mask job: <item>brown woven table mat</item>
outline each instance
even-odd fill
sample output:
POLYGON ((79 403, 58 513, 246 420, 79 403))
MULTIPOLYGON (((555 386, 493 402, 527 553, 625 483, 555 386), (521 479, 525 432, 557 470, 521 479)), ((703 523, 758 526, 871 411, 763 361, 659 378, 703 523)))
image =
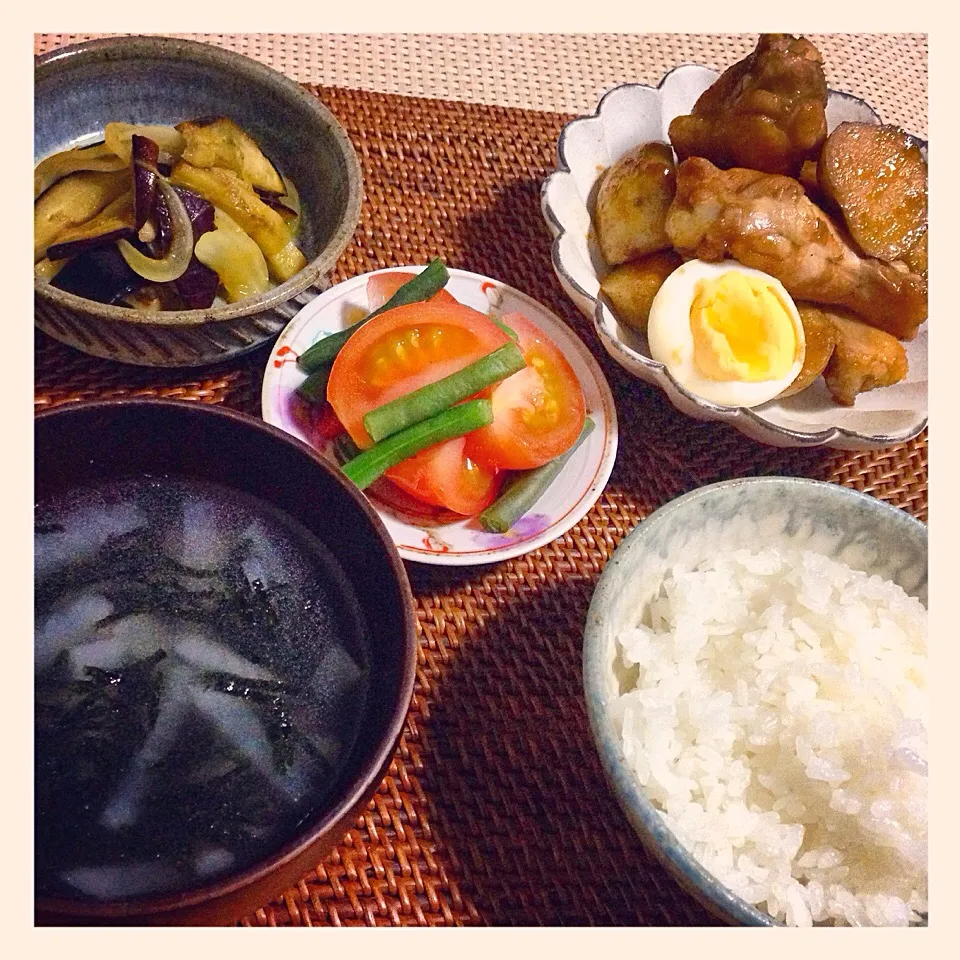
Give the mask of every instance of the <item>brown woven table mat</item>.
MULTIPOLYGON (((681 416, 657 390, 634 379, 605 355, 592 328, 565 297, 550 266, 550 239, 539 212, 540 182, 554 168, 557 136, 568 115, 322 87, 317 92, 345 126, 362 159, 366 194, 361 223, 333 278, 337 281, 375 268, 443 257, 449 264, 495 277, 528 292, 564 318, 597 356, 614 392, 620 420, 620 449, 610 484, 586 518, 562 538, 521 558, 488 567, 455 569, 409 565, 421 631, 417 683, 403 738, 390 771, 365 813, 334 853, 285 895, 240 922, 251 925, 708 924, 713 920, 647 856, 608 791, 590 737, 582 694, 580 661, 582 626, 596 580, 614 549, 642 518, 669 499, 708 482, 736 476, 771 474, 807 476, 856 487, 927 520, 927 434, 907 444, 869 453, 777 449, 757 444, 723 425, 698 423, 681 416)), ((150 395, 229 405, 256 415, 266 350, 204 371, 162 371, 129 367, 82 355, 38 333, 36 343, 36 402, 38 409, 90 398, 150 395)))

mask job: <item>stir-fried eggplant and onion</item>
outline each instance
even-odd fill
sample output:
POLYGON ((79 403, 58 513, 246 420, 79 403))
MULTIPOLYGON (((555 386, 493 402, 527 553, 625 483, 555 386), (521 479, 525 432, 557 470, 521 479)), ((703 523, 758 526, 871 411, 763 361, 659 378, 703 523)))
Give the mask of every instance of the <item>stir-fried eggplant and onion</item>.
POLYGON ((307 263, 295 240, 301 223, 299 201, 295 188, 273 165, 250 136, 227 117, 187 121, 174 126, 140 126, 123 123, 106 124, 103 143, 63 151, 45 159, 35 168, 35 275, 57 287, 91 300, 150 310, 204 309, 219 298, 228 304, 253 296, 295 276, 307 263))

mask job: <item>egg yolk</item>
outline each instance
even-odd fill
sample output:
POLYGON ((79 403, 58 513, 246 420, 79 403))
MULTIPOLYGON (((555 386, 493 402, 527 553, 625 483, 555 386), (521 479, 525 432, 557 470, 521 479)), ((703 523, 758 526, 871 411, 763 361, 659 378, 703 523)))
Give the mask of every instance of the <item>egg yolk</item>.
POLYGON ((732 381, 761 381, 781 378, 789 372, 797 353, 797 338, 793 319, 778 293, 760 278, 729 271, 716 278, 699 280, 690 309, 690 318, 694 363, 702 375, 713 380, 732 381))

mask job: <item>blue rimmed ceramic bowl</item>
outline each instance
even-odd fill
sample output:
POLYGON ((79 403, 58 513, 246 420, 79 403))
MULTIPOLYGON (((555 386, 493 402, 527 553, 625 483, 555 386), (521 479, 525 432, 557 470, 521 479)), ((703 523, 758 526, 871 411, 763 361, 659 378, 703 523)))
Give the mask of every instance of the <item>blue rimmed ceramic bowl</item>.
POLYGON ((319 99, 282 74, 244 56, 206 43, 152 36, 104 38, 54 50, 36 60, 34 88, 34 162, 61 150, 99 140, 108 121, 169 125, 195 117, 228 116, 246 130, 297 188, 301 203, 301 225, 297 240, 309 263, 293 278, 257 296, 200 310, 151 312, 94 302, 56 288, 39 278, 35 283, 35 322, 46 333, 86 353, 146 366, 192 366, 221 361, 256 347, 278 334, 303 305, 328 286, 328 275, 356 229, 362 200, 362 176, 357 155, 344 129, 319 99))
POLYGON ((745 547, 756 550, 790 541, 895 582, 927 604, 927 527, 901 510, 865 494, 829 483, 800 478, 762 477, 726 481, 697 489, 660 507, 627 536, 604 569, 588 611, 583 648, 583 666, 586 704, 592 732, 610 788, 646 849, 658 859, 682 887, 719 918, 737 925, 772 926, 773 918, 736 896, 700 865, 674 835, 626 763, 612 707, 620 692, 615 666, 617 635, 638 623, 644 608, 675 563, 699 563, 714 554, 719 543, 730 549, 745 547))

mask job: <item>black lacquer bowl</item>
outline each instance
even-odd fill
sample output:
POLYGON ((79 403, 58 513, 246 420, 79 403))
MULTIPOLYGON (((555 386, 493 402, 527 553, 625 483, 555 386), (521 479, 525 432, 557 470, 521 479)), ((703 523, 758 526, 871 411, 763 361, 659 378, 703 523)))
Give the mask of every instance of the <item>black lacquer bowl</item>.
POLYGON ((226 409, 182 401, 118 400, 68 406, 38 415, 35 425, 35 493, 38 502, 93 484, 129 478, 171 478, 214 483, 268 505, 316 536, 343 571, 367 628, 370 679, 356 739, 333 784, 293 835, 255 863, 197 889, 114 902, 85 898, 59 899, 38 895, 35 903, 37 924, 208 924, 231 923, 281 893, 314 867, 342 838, 375 792, 394 754, 413 690, 416 650, 414 606, 401 558, 372 507, 341 474, 304 444, 257 419, 226 409))

